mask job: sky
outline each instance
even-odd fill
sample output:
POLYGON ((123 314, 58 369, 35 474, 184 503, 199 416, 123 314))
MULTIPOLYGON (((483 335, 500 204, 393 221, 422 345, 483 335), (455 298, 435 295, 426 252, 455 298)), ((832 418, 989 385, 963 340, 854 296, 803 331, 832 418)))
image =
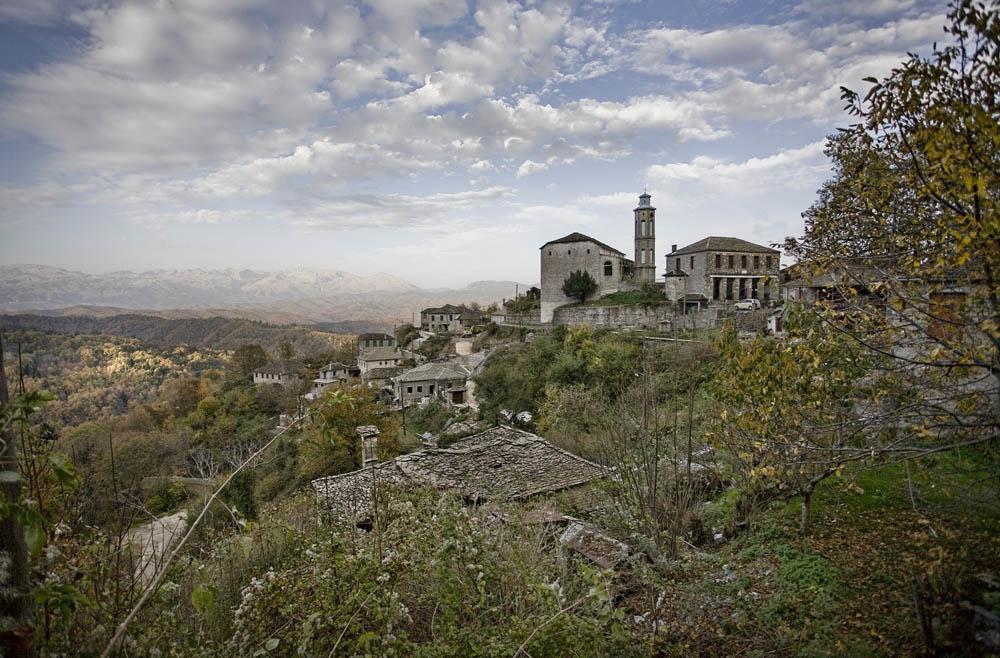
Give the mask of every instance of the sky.
POLYGON ((685 245, 709 235, 727 235, 769 245, 802 232, 802 216, 830 171, 823 140, 852 119, 843 112, 840 86, 865 91, 865 76, 884 76, 910 52, 926 53, 943 35, 945 4, 918 0, 580 0, 280 0, 4 0, 0 5, 0 264, 37 263, 94 273, 122 270, 318 267, 367 274, 386 272, 421 286, 459 286, 480 279, 538 281, 539 246, 577 230, 632 254, 632 211, 644 189, 657 209, 657 253, 660 264, 672 244, 685 245))

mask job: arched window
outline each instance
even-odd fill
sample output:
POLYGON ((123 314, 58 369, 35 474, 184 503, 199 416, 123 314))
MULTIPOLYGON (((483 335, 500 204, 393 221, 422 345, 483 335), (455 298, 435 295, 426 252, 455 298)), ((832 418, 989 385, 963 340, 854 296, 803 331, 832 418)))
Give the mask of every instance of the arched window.
POLYGON ((604 261, 604 276, 609 277, 613 275, 613 266, 611 261, 604 261))
POLYGON ((643 249, 640 252, 640 264, 645 265, 646 261, 646 251, 647 250, 643 249))

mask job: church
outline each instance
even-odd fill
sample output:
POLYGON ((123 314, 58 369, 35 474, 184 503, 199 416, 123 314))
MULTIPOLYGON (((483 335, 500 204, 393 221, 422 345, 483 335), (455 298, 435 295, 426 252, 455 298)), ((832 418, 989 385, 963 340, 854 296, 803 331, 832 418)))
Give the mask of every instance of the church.
POLYGON ((548 242, 540 247, 541 257, 541 323, 551 323, 556 308, 576 301, 562 293, 562 285, 571 272, 581 270, 589 273, 599 286, 592 298, 599 298, 615 292, 638 289, 644 283, 656 283, 655 232, 655 209, 650 203, 651 197, 647 192, 639 196, 639 204, 634 210, 634 259, 627 258, 626 254, 600 241, 578 232, 548 242))
POLYGON ((674 244, 666 257, 665 279, 657 282, 655 244, 655 209, 651 204, 651 196, 644 192, 633 211, 634 231, 633 259, 610 245, 578 232, 548 242, 541 246, 541 299, 540 322, 552 323, 556 308, 576 302, 562 293, 562 287, 570 273, 579 270, 589 273, 598 286, 590 299, 596 299, 616 292, 636 290, 648 283, 663 288, 665 301, 674 303, 677 311, 682 313, 707 307, 725 307, 739 300, 758 299, 766 306, 776 300, 780 255, 778 250, 734 237, 708 237, 680 249, 674 244))

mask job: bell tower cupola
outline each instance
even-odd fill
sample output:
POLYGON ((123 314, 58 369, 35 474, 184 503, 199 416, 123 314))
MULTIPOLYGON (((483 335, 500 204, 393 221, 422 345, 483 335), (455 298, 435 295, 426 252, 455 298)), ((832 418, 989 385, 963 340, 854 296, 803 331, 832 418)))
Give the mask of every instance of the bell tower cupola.
POLYGON ((639 197, 639 205, 634 209, 635 263, 635 280, 642 283, 655 281, 655 208, 651 206, 651 195, 644 191, 639 197))

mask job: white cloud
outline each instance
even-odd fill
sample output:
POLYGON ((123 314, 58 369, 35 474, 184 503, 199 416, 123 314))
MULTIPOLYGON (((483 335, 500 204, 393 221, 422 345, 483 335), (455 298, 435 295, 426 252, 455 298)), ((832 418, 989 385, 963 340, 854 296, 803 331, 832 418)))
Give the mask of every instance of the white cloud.
POLYGON ((526 160, 518 167, 516 175, 518 179, 529 175, 547 170, 549 166, 547 163, 541 162, 537 162, 530 160, 526 160))

